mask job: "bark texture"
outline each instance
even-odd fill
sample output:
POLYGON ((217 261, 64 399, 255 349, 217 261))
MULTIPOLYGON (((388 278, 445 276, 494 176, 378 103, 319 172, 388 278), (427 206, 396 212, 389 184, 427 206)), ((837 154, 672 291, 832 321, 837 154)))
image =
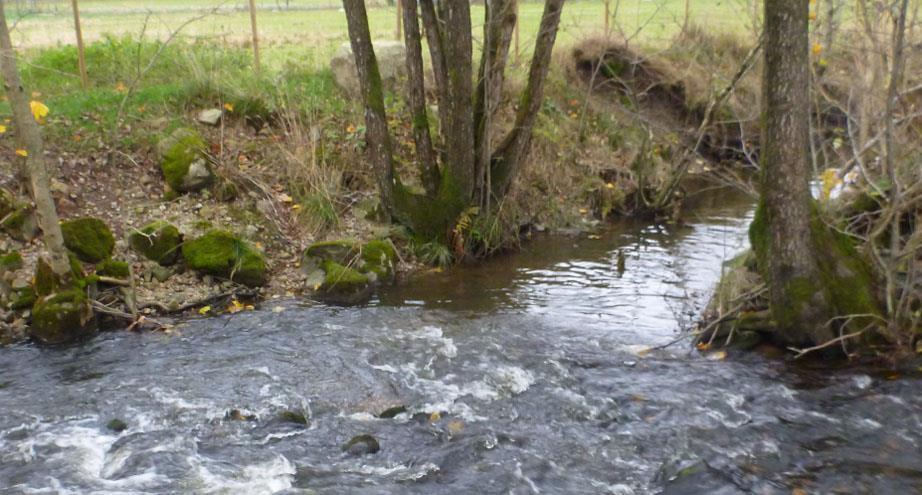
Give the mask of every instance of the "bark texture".
POLYGON ((342 0, 346 14, 350 41, 363 96, 367 151, 371 163, 375 170, 381 203, 389 217, 393 213, 393 193, 395 181, 393 166, 393 145, 389 134, 384 103, 383 87, 379 69, 372 45, 364 0, 342 0))
POLYGON ((440 180, 439 171, 430 133, 425 94, 424 70, 423 66, 420 29, 417 14, 417 0, 403 0, 402 4, 405 44, 407 52, 406 61, 408 80, 407 96, 409 108, 411 113, 414 139, 421 177, 425 190, 429 196, 435 196, 440 180))
POLYGON ((527 85, 520 99, 515 121, 512 129, 503 140, 494 154, 491 166, 492 190, 494 195, 501 197, 506 193, 522 165, 530 148, 533 129, 543 101, 543 91, 550 65, 560 21, 564 0, 546 0, 529 72, 527 85))
POLYGON ((56 209, 50 190, 50 181, 47 162, 44 153, 44 147, 40 129, 32 114, 29 99, 20 79, 16 62, 16 55, 12 47, 8 25, 5 15, 4 2, 0 0, 0 70, 3 76, 5 91, 11 108, 18 141, 22 149, 26 151, 22 173, 28 180, 31 193, 36 209, 38 224, 43 233, 43 239, 53 272, 61 282, 65 283, 71 279, 70 265, 62 234, 56 209))

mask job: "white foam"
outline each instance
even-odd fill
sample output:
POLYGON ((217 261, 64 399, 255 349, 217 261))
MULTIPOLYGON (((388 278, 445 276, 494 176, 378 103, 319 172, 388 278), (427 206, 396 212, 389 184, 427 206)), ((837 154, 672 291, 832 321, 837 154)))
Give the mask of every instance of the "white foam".
POLYGON ((247 466, 238 470, 218 472, 213 472, 204 463, 199 463, 196 470, 201 486, 195 493, 210 494, 232 494, 245 493, 249 495, 268 495, 288 489, 292 487, 296 470, 294 465, 285 457, 280 454, 268 461, 247 466))

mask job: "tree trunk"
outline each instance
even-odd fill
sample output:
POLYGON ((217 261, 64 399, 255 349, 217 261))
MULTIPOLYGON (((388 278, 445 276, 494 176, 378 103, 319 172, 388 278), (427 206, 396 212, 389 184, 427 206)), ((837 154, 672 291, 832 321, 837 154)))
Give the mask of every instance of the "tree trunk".
POLYGON ((438 6, 439 19, 442 30, 443 46, 447 75, 446 108, 440 108, 440 119, 442 126, 445 151, 444 163, 449 180, 447 184, 458 198, 468 202, 472 197, 475 183, 474 168, 475 146, 473 120, 472 35, 469 0, 441 0, 438 6))
POLYGON ((503 140, 494 154, 491 165, 492 189, 496 196, 501 197, 507 192, 514 178, 517 174, 530 148, 532 132, 543 101, 543 90, 550 66, 552 54, 560 21, 564 0, 546 0, 533 55, 526 87, 521 97, 514 125, 512 129, 503 140))
MULTIPOLYGON (((448 106, 447 101, 448 81, 443 39, 440 25, 432 0, 420 0, 420 13, 423 25, 425 27, 426 35, 436 87, 436 91, 439 108, 439 117, 448 106)), ((440 126, 441 135, 444 135, 444 129, 440 126)))
MULTIPOLYGON (((474 118, 476 150, 475 188, 478 193, 485 190, 491 180, 487 173, 492 152, 490 142, 491 121, 500 103, 505 80, 504 75, 516 22, 516 0, 493 0, 485 5, 484 47, 480 65, 474 103, 474 118)), ((484 198, 489 196, 483 193, 484 198)))
POLYGON ((809 134, 809 75, 808 2, 804 0, 765 0, 765 65, 763 77, 763 123, 761 143, 762 201, 768 232, 768 249, 767 264, 770 283, 770 304, 784 341, 797 344, 826 341, 834 336, 828 331, 807 340, 802 328, 821 327, 823 312, 817 303, 812 282, 819 273, 815 256, 811 219, 813 215, 810 187, 809 134))
POLYGON ((408 80, 408 102, 412 118, 412 123, 417 156, 420 168, 421 180, 429 197, 435 197, 440 180, 439 171, 430 133, 425 94, 425 88, 419 22, 417 16, 417 0, 402 0, 403 10, 405 42, 407 52, 406 61, 408 80))
POLYGON ((32 114, 29 99, 19 77, 16 61, 16 55, 13 49, 4 9, 4 2, 0 0, 0 69, 2 73, 7 97, 11 108, 18 141, 25 152, 23 175, 28 178, 31 193, 36 209, 38 224, 43 233, 43 240, 50 259, 50 264, 54 273, 61 283, 67 283, 71 278, 69 258, 65 247, 56 209, 51 193, 49 175, 40 128, 32 114))
POLYGON ((367 152, 375 171, 382 206, 389 216, 393 214, 393 192, 395 180, 393 166, 393 147, 387 126, 382 82, 371 40, 364 0, 343 0, 344 9, 346 13, 349 35, 363 97, 366 128, 366 136, 367 152))

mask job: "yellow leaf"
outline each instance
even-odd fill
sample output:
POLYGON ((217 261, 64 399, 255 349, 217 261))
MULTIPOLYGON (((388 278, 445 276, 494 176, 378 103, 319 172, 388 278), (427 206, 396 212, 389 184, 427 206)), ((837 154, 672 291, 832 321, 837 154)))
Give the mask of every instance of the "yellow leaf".
POLYGON ((0 134, 6 133, 7 129, 5 125, 0 125, 0 134))
POLYGON ((608 182, 605 187, 608 189, 614 189, 615 187, 614 183, 608 182))
POLYGON ((814 12, 810 12, 809 16, 809 20, 811 21, 815 21, 817 18, 817 14, 814 12))
POLYGON ((255 242, 255 246, 258 250, 262 251, 264 249, 263 244, 259 242, 255 242))
POLYGON ((588 209, 584 208, 580 208, 579 211, 580 214, 586 214, 588 213, 588 209))
POLYGON ((292 210, 297 210, 301 209, 301 205, 299 204, 295 204, 291 206, 292 210))
POLYGON ((819 56, 822 52, 823 50, 823 46, 819 43, 818 42, 813 44, 812 51, 815 56, 819 56))
POLYGON ((255 310, 255 306, 249 304, 244 306, 244 309, 248 311, 252 311, 255 310))
POLYGON ((232 314, 242 311, 244 309, 244 305, 237 300, 235 299, 233 300, 232 300, 227 309, 228 312, 232 314))
POLYGON ((441 418, 441 417, 440 413, 436 411, 430 414, 429 421, 433 423, 438 422, 441 418))
POLYGON ((349 124, 346 129, 347 132, 351 134, 355 133, 357 129, 356 128, 354 125, 350 124, 349 124))
POLYGON ((225 110, 229 112, 233 112, 234 111, 234 107, 232 103, 224 103, 223 107, 224 107, 225 110))
POLYGON ((695 345, 698 350, 703 352, 708 350, 710 348, 710 344, 702 342, 699 342, 699 343, 695 345))
POLYGON ((49 114, 49 108, 40 101, 32 100, 30 104, 31 111, 35 120, 41 123, 45 117, 49 114))
POLYGON ((118 82, 115 87, 115 91, 121 93, 127 92, 127 87, 122 82, 118 82))
POLYGON ((822 187, 821 198, 824 202, 828 200, 831 194, 832 190, 842 182, 838 175, 838 171, 833 168, 828 168, 821 174, 822 187))
POLYGON ((27 151, 23 149, 18 149, 14 152, 18 155, 22 157, 28 157, 29 155, 27 151))
POLYGON ((208 314, 211 310, 211 306, 205 306, 201 308, 198 310, 199 314, 204 316, 204 315, 208 314))

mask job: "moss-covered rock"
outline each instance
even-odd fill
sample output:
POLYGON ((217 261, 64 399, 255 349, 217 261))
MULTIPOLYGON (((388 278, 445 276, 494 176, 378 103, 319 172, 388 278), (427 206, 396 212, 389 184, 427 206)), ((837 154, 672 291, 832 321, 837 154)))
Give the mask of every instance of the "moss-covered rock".
POLYGON ((360 251, 357 241, 345 239, 347 240, 337 240, 317 242, 309 246, 302 254, 302 268, 306 271, 310 271, 316 268, 321 268, 324 262, 328 261, 332 261, 338 264, 346 266, 351 265, 357 258, 360 251))
POLYGON ((161 168, 166 181, 173 190, 179 192, 193 192, 209 186, 215 178, 208 160, 205 143, 201 136, 193 130, 186 128, 180 128, 159 143, 158 147, 161 154, 161 168))
POLYGON ((308 425, 308 419, 303 413, 295 411, 287 410, 280 413, 279 412, 278 419, 280 422, 297 424, 304 426, 308 425))
POLYGON ((32 207, 27 203, 18 202, 12 193, 4 189, 0 189, 0 231, 5 232, 16 240, 27 241, 34 239, 38 231, 37 222, 32 207))
POLYGON ((363 456, 369 454, 374 454, 380 451, 380 445, 378 441, 374 436, 367 434, 363 434, 354 437, 341 447, 343 451, 350 455, 357 456, 363 456))
POLYGON ((388 280, 393 278, 397 261, 397 253, 392 243, 388 240, 372 240, 365 244, 361 249, 361 256, 364 263, 360 271, 375 273, 379 280, 388 280))
POLYGON ((120 433, 128 429, 127 423, 120 419, 116 418, 109 421, 106 425, 108 429, 115 432, 120 433))
POLYGON ((73 341, 91 334, 96 330, 96 323, 91 304, 83 290, 77 289, 68 289, 38 299, 33 307, 32 314, 32 323, 29 329, 30 336, 43 344, 58 344, 73 341))
POLYGON ((331 260, 326 260, 321 267, 324 273, 324 279, 317 292, 320 298, 327 303, 348 305, 359 304, 368 300, 373 292, 373 281, 366 275, 356 270, 342 265, 331 260))
POLYGON ((10 310, 21 310, 31 308, 35 303, 37 299, 35 289, 29 285, 25 287, 17 288, 13 289, 8 299, 9 303, 8 304, 10 310))
POLYGON ((112 254, 115 243, 112 233, 103 221, 93 217, 86 217, 62 222, 61 227, 65 246, 82 261, 90 263, 97 263, 109 258, 112 254))
POLYGON ((102 276, 110 277, 120 279, 128 279, 130 276, 130 267, 128 263, 124 261, 106 260, 96 266, 96 274, 102 276))
POLYGON ((16 251, 11 251, 11 252, 0 254, 0 273, 7 271, 14 271, 23 267, 23 259, 20 253, 16 251))
POLYGON ((164 221, 155 221, 133 232, 129 236, 129 243, 132 248, 147 258, 164 266, 168 266, 176 262, 179 257, 182 240, 182 235, 176 227, 164 221))
POLYGON ((208 274, 229 279, 250 286, 260 286, 266 282, 267 270, 264 256, 248 243, 240 239, 229 232, 221 230, 212 230, 198 238, 184 243, 181 250, 184 260, 189 267, 208 274))

